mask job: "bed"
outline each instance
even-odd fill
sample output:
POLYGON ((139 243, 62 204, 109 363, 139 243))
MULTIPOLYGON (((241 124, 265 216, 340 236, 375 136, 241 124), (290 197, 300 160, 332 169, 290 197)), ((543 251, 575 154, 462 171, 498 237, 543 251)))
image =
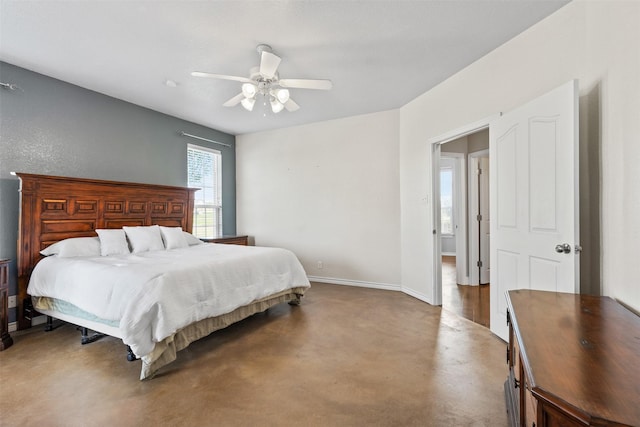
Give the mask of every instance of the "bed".
POLYGON ((41 313, 104 334, 122 339, 136 357, 142 360, 141 379, 152 378, 160 368, 176 359, 177 352, 210 333, 280 303, 298 303, 310 284, 296 256, 286 249, 203 243, 191 236, 194 189, 154 185, 47 176, 19 173, 21 181, 21 206, 18 249, 18 322, 21 329, 29 327, 32 317, 41 313), (122 238, 133 253, 122 251, 122 238))

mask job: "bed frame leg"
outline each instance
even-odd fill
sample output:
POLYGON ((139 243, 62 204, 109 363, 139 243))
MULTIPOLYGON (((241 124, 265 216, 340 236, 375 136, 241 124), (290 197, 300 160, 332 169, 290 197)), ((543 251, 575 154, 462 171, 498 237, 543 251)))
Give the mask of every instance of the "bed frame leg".
POLYGON ((127 345, 127 360, 130 362, 132 362, 138 359, 130 347, 130 346, 127 345))
POLYGON ((83 345, 87 344, 92 343, 106 336, 106 334, 98 333, 94 333, 93 335, 89 335, 88 333, 88 329, 85 327, 78 327, 78 328, 81 332, 81 344, 83 345))
POLYGON ((57 325, 54 325, 54 319, 50 316, 47 315, 46 318, 46 325, 44 331, 46 332, 50 332, 56 329, 61 326, 62 326, 62 323, 58 323, 57 325))
POLYGON ((49 332, 53 330, 53 319, 52 317, 47 315, 46 320, 45 332, 49 332))

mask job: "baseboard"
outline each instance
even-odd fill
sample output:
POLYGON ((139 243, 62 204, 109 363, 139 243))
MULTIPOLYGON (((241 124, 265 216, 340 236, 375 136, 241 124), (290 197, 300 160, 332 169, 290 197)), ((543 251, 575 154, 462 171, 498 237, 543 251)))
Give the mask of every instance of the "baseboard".
POLYGON ((370 288, 377 289, 397 291, 401 291, 401 287, 398 285, 382 283, 362 281, 355 280, 334 278, 326 277, 312 276, 308 276, 308 279, 313 282, 317 282, 324 283, 351 286, 370 288))
POLYGON ((18 331, 17 330, 17 322, 10 322, 8 325, 8 331, 9 333, 18 331))
POLYGON ((427 296, 414 290, 406 288, 402 288, 401 291, 406 294, 429 304, 432 305, 432 300, 427 296))
POLYGON ((456 253, 454 252, 441 252, 441 255, 444 256, 451 256, 455 257, 456 255, 456 253))
POLYGON ((426 295, 411 289, 400 287, 402 286, 397 285, 382 283, 362 281, 326 277, 312 276, 308 276, 308 279, 313 282, 351 286, 361 287, 386 290, 398 291, 402 292, 423 302, 433 305, 431 299, 426 295))

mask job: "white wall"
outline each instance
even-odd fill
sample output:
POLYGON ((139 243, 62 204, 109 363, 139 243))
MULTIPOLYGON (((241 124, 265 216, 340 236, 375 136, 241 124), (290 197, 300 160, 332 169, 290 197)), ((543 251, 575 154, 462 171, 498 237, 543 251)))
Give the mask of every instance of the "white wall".
POLYGON ((431 302, 433 297, 432 266, 431 157, 427 140, 518 106, 574 78, 580 79, 580 158, 582 267, 582 291, 607 294, 640 311, 640 266, 637 249, 640 233, 640 51, 640 2, 576 0, 399 110, 237 137, 238 231, 255 236, 257 244, 284 246, 296 251, 310 275, 367 283, 400 284, 405 292, 431 302), (317 260, 325 262, 323 271, 316 268, 317 260))
POLYGON ((480 151, 489 149, 489 129, 485 129, 473 134, 468 136, 468 153, 472 153, 480 151))
POLYGON ((587 281, 586 290, 590 289, 589 282, 602 283, 602 292, 640 311, 640 265, 636 249, 640 234, 640 119, 640 2, 588 1, 576 0, 402 108, 400 112, 400 159, 402 274, 402 286, 408 293, 429 297, 433 295, 432 264, 424 261, 432 259, 431 179, 429 139, 517 106, 574 78, 579 78, 581 87, 580 154, 582 244, 590 249, 601 245, 601 249, 587 252, 583 257, 582 279, 587 281), (592 276, 602 274, 602 281, 592 276), (598 262, 602 256, 602 270, 598 262))
POLYGON ((256 245, 285 247, 294 251, 301 261, 308 275, 341 283, 400 289, 400 242, 399 149, 398 142, 399 110, 365 115, 266 132, 236 136, 237 174, 237 232, 254 236, 256 245), (323 262, 323 269, 317 269, 317 261, 323 262))

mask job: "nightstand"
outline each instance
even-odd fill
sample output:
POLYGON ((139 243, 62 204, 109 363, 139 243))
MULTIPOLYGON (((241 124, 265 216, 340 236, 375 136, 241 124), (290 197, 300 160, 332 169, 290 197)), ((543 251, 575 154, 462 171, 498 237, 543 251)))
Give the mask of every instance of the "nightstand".
POLYGON ((8 296, 9 288, 8 284, 9 278, 9 259, 0 259, 0 351, 5 350, 13 344, 13 340, 8 331, 8 296))
POLYGON ((215 243, 230 244, 241 245, 248 246, 248 235, 229 235, 227 236, 221 236, 214 238, 201 238, 202 241, 208 243, 215 243))

